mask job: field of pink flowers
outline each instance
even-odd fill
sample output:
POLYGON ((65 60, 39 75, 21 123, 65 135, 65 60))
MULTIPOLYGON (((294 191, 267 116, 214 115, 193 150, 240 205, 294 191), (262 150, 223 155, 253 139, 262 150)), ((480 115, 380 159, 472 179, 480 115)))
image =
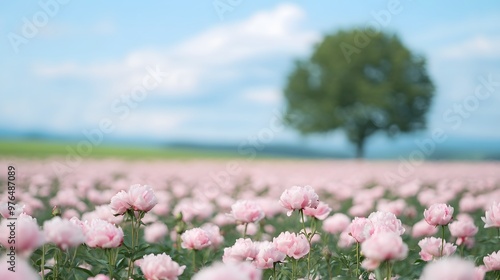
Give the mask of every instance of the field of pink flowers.
POLYGON ((0 160, 1 205, 0 244, 1 244, 0 279, 199 279, 389 279, 500 279, 500 163, 423 163, 417 167, 393 162, 316 161, 296 161, 274 160, 246 162, 204 161, 145 161, 85 160, 64 173, 54 171, 54 160, 0 160))

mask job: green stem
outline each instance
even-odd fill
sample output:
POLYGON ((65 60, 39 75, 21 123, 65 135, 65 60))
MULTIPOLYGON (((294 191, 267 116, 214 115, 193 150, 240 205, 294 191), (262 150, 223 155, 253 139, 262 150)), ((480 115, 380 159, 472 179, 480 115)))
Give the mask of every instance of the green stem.
POLYGON ((390 261, 386 261, 387 265, 387 275, 386 279, 391 280, 392 269, 392 265, 391 265, 390 261))
POLYGON ((381 274, 380 267, 379 267, 375 270, 376 280, 383 280, 383 278, 381 274))
POLYGON ((307 264, 308 269, 307 270, 307 276, 311 275, 310 274, 310 259, 312 247, 311 244, 312 234, 310 239, 309 237, 306 230, 305 224, 305 220, 303 211, 302 209, 298 211, 301 217, 303 227, 304 235, 305 235, 310 247, 310 249, 308 253, 307 264))
POLYGON ((305 220, 303 212, 303 210, 299 210, 299 215, 300 215, 303 228, 304 235, 307 237, 307 234, 305 224, 305 220))
POLYGON ((141 224, 141 220, 144 214, 142 211, 138 213, 138 217, 135 216, 135 212, 131 210, 130 211, 129 213, 131 217, 131 237, 132 241, 131 248, 131 257, 129 261, 128 274, 128 278, 130 279, 133 274, 134 266, 134 253, 136 252, 136 248, 138 243, 139 233, 139 229, 141 224))
POLYGON ((246 238, 247 229, 248 225, 248 223, 245 223, 243 235, 243 238, 246 238))
POLYGON ((41 266, 41 276, 42 280, 45 280, 45 245, 46 244, 42 245, 42 254, 40 268, 41 266))
POLYGON ((297 272, 298 260, 294 259, 292 259, 292 279, 297 279, 297 272))
POLYGON ((193 275, 196 271, 196 251, 194 248, 192 251, 192 257, 193 269, 192 268, 193 275))
POLYGON ((113 248, 108 248, 110 249, 105 249, 107 257, 108 257, 108 272, 111 280, 112 278, 113 280, 115 267, 116 261, 116 256, 115 251, 117 251, 113 248))
POLYGON ((273 265, 273 280, 276 280, 276 264, 278 263, 274 262, 273 265))
POLYGON ((442 230, 442 244, 440 250, 440 257, 444 256, 443 255, 444 246, 445 242, 445 226, 443 225, 441 226, 442 230))
POLYGON ((55 279, 59 279, 59 273, 60 269, 59 268, 61 260, 61 249, 59 248, 57 248, 55 254, 55 264, 53 268, 54 278, 55 279))
POLYGON ((360 263, 360 259, 359 252, 360 254, 359 246, 359 242, 356 242, 356 276, 358 279, 359 275, 359 271, 360 273, 359 267, 360 263))

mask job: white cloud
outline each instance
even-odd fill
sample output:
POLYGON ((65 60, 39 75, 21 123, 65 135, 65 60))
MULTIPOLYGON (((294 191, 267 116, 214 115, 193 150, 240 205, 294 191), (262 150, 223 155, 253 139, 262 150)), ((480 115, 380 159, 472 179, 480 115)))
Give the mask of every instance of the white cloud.
POLYGON ((254 88, 247 90, 242 93, 242 99, 255 103, 266 105, 279 105, 282 100, 282 91, 273 87, 264 87, 262 88, 254 88))
POLYGON ((465 40, 460 43, 452 45, 445 47, 439 51, 440 57, 452 59, 479 58, 500 58, 500 38, 494 38, 482 36, 477 36, 465 40))
POLYGON ((244 63, 259 58, 280 55, 295 55, 307 51, 311 44, 319 38, 319 34, 313 31, 301 29, 299 25, 305 18, 304 12, 297 6, 289 4, 283 4, 269 11, 259 12, 245 20, 239 22, 223 24, 211 28, 183 42, 162 50, 141 50, 133 51, 119 61, 105 62, 95 62, 87 64, 64 63, 55 65, 37 65, 33 68, 36 74, 45 78, 57 78, 69 76, 93 80, 104 80, 115 93, 128 91, 139 83, 146 74, 146 67, 153 67, 157 65, 163 71, 171 74, 172 78, 160 85, 159 89, 165 94, 171 95, 191 93, 196 94, 202 86, 235 78, 245 71, 245 67, 238 67, 244 63))

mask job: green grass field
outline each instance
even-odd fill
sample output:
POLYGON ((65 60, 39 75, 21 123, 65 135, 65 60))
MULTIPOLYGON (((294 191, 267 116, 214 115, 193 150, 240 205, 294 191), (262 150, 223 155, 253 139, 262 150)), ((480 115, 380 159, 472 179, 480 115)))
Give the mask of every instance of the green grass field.
MULTIPOLYGON (((119 145, 101 145, 92 147, 92 151, 88 157, 102 158, 107 157, 114 157, 131 159, 135 158, 142 159, 184 159, 207 158, 213 159, 222 158, 230 158, 239 157, 236 152, 232 153, 228 152, 202 150, 183 148, 163 148, 155 147, 147 148, 119 145)), ((10 156, 34 158, 41 158, 53 156, 64 156, 68 154, 68 148, 76 150, 76 143, 66 142, 21 141, 14 141, 0 140, 0 157, 6 157, 10 156)))

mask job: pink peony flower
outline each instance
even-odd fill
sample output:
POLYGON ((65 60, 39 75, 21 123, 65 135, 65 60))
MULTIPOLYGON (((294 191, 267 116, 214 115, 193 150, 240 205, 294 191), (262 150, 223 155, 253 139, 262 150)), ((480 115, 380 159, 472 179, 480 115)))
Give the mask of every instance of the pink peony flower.
POLYGON ((444 243, 443 255, 441 255, 442 239, 433 237, 428 237, 419 241, 418 244, 421 249, 419 254, 424 261, 430 261, 434 259, 434 258, 438 258, 444 256, 449 256, 455 253, 456 249, 456 246, 450 243, 444 243))
POLYGON ((59 217, 55 217, 50 220, 45 221, 43 226, 45 238, 47 242, 50 242, 55 244, 62 249, 65 250, 71 247, 76 247, 81 244, 85 243, 85 237, 81 227, 68 220, 64 220, 59 217))
POLYGON ((94 277, 90 277, 86 279, 88 280, 112 280, 109 277, 103 274, 99 274, 94 277))
POLYGON ((312 217, 313 217, 319 220, 323 220, 327 218, 330 213, 332 209, 325 203, 320 201, 316 208, 306 207, 303 210, 305 215, 312 217))
POLYGON ((323 221, 322 229, 326 232, 330 233, 331 234, 337 234, 342 232, 348 227, 351 222, 351 219, 346 215, 342 213, 337 213, 327 218, 323 221))
POLYGON ((402 235, 405 231, 400 220, 391 212, 386 212, 378 211, 370 214, 368 217, 369 220, 372 221, 374 228, 374 233, 385 232, 393 232, 397 234, 402 235))
POLYGON ((485 213, 485 217, 481 217, 483 221, 485 224, 484 228, 495 227, 500 227, 500 203, 494 202, 493 203, 488 209, 485 213))
POLYGON ((24 212, 24 206, 20 206, 19 204, 15 204, 14 206, 10 206, 14 208, 15 209, 9 209, 9 204, 6 202, 0 204, 0 214, 3 218, 7 219, 11 217, 19 217, 20 214, 24 212))
POLYGON ((378 201, 377 206, 377 210, 380 211, 386 212, 390 212, 397 216, 401 216, 407 207, 406 203, 404 199, 399 199, 392 201, 382 199, 378 201))
POLYGON ((123 215, 130 207, 131 209, 131 202, 130 202, 128 193, 122 190, 115 195, 111 198, 110 207, 114 213, 114 214, 119 215, 123 215))
POLYGON ((15 272, 10 271, 9 268, 12 265, 8 262, 11 261, 10 256, 3 256, 0 260, 0 279, 17 280, 36 280, 40 279, 39 275, 25 259, 21 258, 15 258, 15 272))
POLYGON ((19 215, 16 221, 4 219, 0 224, 0 244, 4 246, 4 248, 8 248, 14 245, 18 254, 25 256, 29 256, 36 249, 44 244, 44 236, 39 227, 37 223, 37 220, 28 215, 23 213, 19 215), (15 233, 16 232, 20 234, 15 235, 15 239, 8 239, 11 235, 11 229, 15 229, 15 233), (9 243, 9 241, 12 242, 12 240, 15 240, 15 244, 9 243), (12 224, 15 226, 11 228, 12 224))
POLYGON ((160 255, 149 254, 144 256, 140 264, 140 268, 144 275, 147 280, 157 280, 161 279, 172 280, 176 280, 183 272, 186 266, 179 266, 179 264, 171 259, 172 258, 164 253, 160 255))
POLYGON ((306 255, 310 250, 310 245, 308 241, 304 235, 300 234, 298 235, 294 233, 287 232, 283 232, 277 237, 273 238, 273 242, 278 250, 295 259, 299 259, 306 255))
POLYGON ((442 226, 447 225, 450 223, 453 217, 454 208, 448 205, 444 204, 434 204, 429 207, 429 209, 424 210, 424 217, 426 221, 429 225, 435 226, 442 225, 442 226))
POLYGON ((240 280, 262 280, 262 270, 256 268, 250 263, 243 262, 241 263, 233 263, 229 264, 223 263, 216 263, 204 268, 197 273, 193 276, 192 280, 219 280, 223 279, 240 280))
POLYGON ((412 238, 416 238, 424 236, 431 236, 437 233, 438 232, 438 228, 434 226, 430 225, 424 220, 420 220, 419 222, 415 223, 412 229, 412 238))
POLYGON ((494 252, 484 257, 483 260, 485 266, 487 271, 496 271, 500 270, 500 251, 496 251, 498 252, 494 252))
POLYGON ((240 262, 248 260, 252 260, 256 258, 256 256, 259 252, 257 246, 253 243, 251 239, 247 238, 248 239, 239 238, 232 247, 225 248, 223 258, 222 258, 224 263, 240 262))
POLYGON ((425 266, 421 275, 420 280, 479 280, 483 278, 477 278, 478 274, 475 267, 473 262, 456 257, 446 257, 429 263, 425 266))
POLYGON ((146 242, 151 243, 159 243, 163 241, 168 233, 168 228, 164 223, 158 222, 156 222, 152 224, 145 227, 144 232, 144 238, 146 242))
POLYGON ((260 221, 264 217, 264 213, 259 203, 254 201, 244 200, 239 200, 231 206, 232 210, 230 214, 237 222, 244 223, 251 223, 260 221))
POLYGON ((262 269, 266 269, 273 268, 275 262, 276 263, 281 262, 285 259, 286 255, 282 251, 278 250, 274 243, 267 241, 262 241, 258 246, 259 251, 253 263, 257 268, 262 269))
POLYGON ((457 245, 460 245, 466 241, 466 239, 467 239, 476 235, 479 229, 475 226, 473 221, 471 220, 463 219, 465 220, 458 220, 453 222, 449 224, 449 229, 452 236, 457 238, 457 242, 456 240, 457 245))
POLYGON ((206 224, 202 226, 202 229, 206 231, 207 232, 211 243, 211 247, 215 249, 219 247, 224 241, 224 237, 222 236, 220 232, 220 228, 216 225, 212 224, 206 224))
POLYGON ((307 207, 314 208, 318 207, 319 201, 319 197, 310 186, 306 186, 302 187, 298 186, 293 186, 292 188, 285 190, 282 194, 280 198, 280 203, 284 208, 288 209, 287 215, 290 216, 294 210, 301 210, 307 207))
POLYGON ((106 221, 99 219, 93 219, 87 227, 87 231, 85 235, 86 239, 85 243, 92 248, 115 248, 119 247, 123 243, 124 235, 123 231, 120 227, 116 227, 116 226, 106 221))
POLYGON ((128 192, 129 197, 129 201, 132 207, 136 211, 142 211, 147 212, 151 210, 157 203, 157 199, 151 186, 145 185, 136 184, 131 186, 128 192))
POLYGON ((350 247, 357 242, 355 238, 353 238, 349 231, 345 230, 340 234, 338 243, 337 244, 339 248, 348 248, 350 247))
POLYGON ((365 268, 369 270, 374 270, 379 266, 381 262, 388 260, 401 260, 405 259, 408 253, 408 248, 406 244, 404 244, 402 239, 397 233, 391 232, 381 232, 371 236, 361 244, 361 251, 366 258, 362 265, 365 268))
POLYGON ((200 228, 194 228, 184 232, 181 236, 182 242, 181 247, 186 249, 190 249, 199 250, 209 247, 211 244, 210 237, 208 233, 204 230, 200 228))
POLYGON ((375 229, 373 224, 371 220, 364 218, 355 217, 354 219, 349 226, 347 230, 352 237, 359 243, 362 243, 367 239, 374 233, 375 229))

